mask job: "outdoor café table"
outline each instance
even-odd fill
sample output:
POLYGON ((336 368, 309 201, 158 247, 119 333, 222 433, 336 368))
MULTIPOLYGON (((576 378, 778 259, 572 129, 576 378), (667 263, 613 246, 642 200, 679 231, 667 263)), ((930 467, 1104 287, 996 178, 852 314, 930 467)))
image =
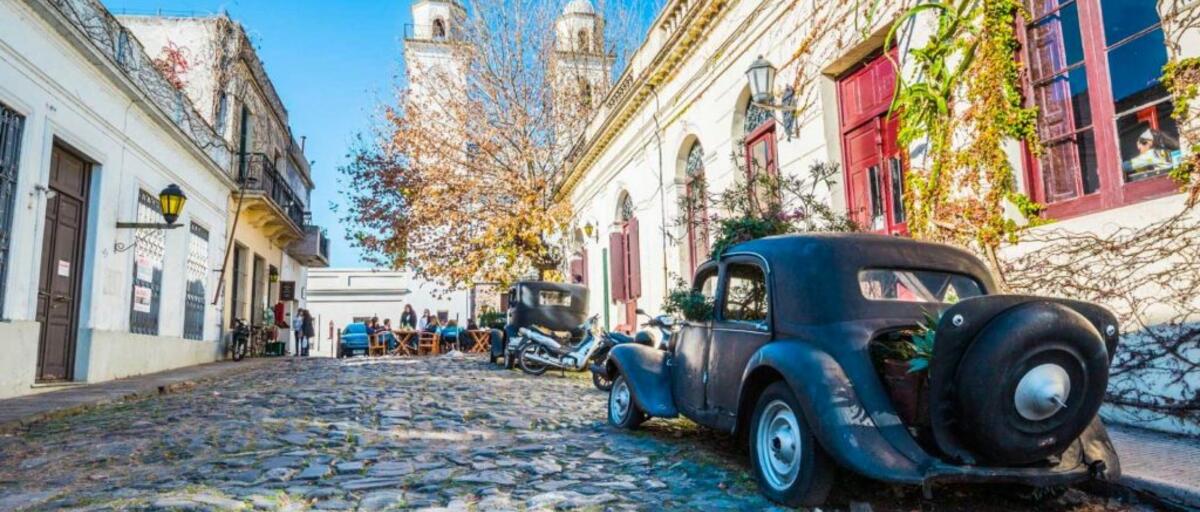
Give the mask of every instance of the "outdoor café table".
POLYGON ((471 353, 485 353, 490 352, 491 346, 490 342, 491 334, 490 330, 477 329, 479 330, 474 330, 466 331, 473 342, 473 344, 468 352, 471 353))
POLYGON ((429 354, 436 355, 440 353, 440 336, 435 332, 420 332, 418 335, 418 342, 417 355, 429 354))
POLYGON ((394 330, 392 332, 397 341, 397 347, 390 352, 391 355, 413 355, 416 344, 410 344, 417 335, 419 333, 414 330, 394 330))

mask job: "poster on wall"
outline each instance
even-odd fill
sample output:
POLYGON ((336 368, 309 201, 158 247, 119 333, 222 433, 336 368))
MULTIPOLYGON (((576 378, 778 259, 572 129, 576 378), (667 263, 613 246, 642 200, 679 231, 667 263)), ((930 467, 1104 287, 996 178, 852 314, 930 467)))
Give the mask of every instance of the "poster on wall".
POLYGON ((140 281, 149 282, 153 280, 153 264, 148 256, 138 255, 136 259, 136 279, 140 281))
POLYGON ((133 296, 133 311, 144 313, 149 313, 151 310, 152 299, 153 295, 152 291, 149 287, 141 286, 135 286, 133 296))
POLYGON ((279 300, 283 302, 296 301, 295 292, 296 285, 295 281, 280 281, 279 288, 279 300))

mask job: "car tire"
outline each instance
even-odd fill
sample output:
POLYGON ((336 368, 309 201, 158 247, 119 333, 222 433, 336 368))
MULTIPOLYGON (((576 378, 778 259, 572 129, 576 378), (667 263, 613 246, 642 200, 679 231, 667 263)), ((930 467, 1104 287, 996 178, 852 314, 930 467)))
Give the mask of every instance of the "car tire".
POLYGON ((749 443, 752 464, 757 481, 765 496, 778 503, 791 507, 815 507, 823 504, 831 489, 836 467, 817 442, 792 391, 785 382, 781 381, 769 386, 758 398, 750 424, 749 443))
POLYGON ((1060 453, 1076 440, 1098 414, 1107 385, 1109 359, 1103 339, 1092 323, 1077 312, 1061 304, 1049 302, 1032 302, 1005 311, 990 321, 973 341, 960 361, 956 373, 955 410, 960 422, 962 434, 972 441, 969 446, 990 464, 1015 465, 1034 463, 1060 453))
POLYGON ((535 343, 525 343, 519 348, 518 357, 520 369, 525 373, 531 375, 539 376, 547 372, 548 367, 544 364, 528 360, 529 355, 537 353, 542 346, 535 343))
POLYGON ((608 408, 608 420, 610 424, 621 429, 632 430, 637 428, 647 419, 647 415, 643 412, 634 399, 631 388, 623 375, 618 375, 609 391, 608 408))

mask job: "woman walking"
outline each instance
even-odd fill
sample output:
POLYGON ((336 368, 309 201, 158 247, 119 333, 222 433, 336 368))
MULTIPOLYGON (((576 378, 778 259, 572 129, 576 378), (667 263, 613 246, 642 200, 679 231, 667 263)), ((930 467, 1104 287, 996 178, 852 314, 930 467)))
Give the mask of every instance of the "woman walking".
POLYGON ((303 341, 302 356, 307 357, 309 356, 309 345, 312 339, 315 335, 315 328, 313 318, 310 312, 305 308, 302 312, 303 319, 302 323, 303 341))

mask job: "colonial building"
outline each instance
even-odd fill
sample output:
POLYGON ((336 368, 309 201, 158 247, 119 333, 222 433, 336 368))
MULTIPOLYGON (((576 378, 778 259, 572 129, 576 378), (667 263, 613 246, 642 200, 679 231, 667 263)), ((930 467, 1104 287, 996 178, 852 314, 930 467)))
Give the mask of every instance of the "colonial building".
MULTIPOLYGON (((712 235, 704 222, 677 222, 678 218, 704 219, 706 204, 692 200, 693 211, 679 212, 681 201, 701 179, 715 191, 748 179, 748 171, 804 176, 815 164, 837 164, 841 174, 827 201, 872 232, 902 234, 906 233, 902 198, 907 161, 897 141, 897 122, 887 115, 898 70, 884 53, 886 34, 909 2, 779 2, 756 0, 670 0, 653 23, 646 38, 604 100, 574 156, 563 193, 569 195, 577 211, 571 272, 592 285, 592 310, 603 311, 613 327, 632 327, 636 308, 659 311, 673 275, 686 276, 708 256, 712 235), (752 101, 746 71, 760 56, 779 68, 776 101, 799 109, 796 115, 761 108, 752 101)), ((1143 146, 1149 144, 1169 161, 1181 159, 1179 130, 1171 116, 1174 101, 1159 81, 1166 60, 1199 54, 1198 32, 1173 11, 1180 2, 1074 0, 1029 2, 1031 13, 1016 30, 1023 46, 1015 57, 1028 64, 1024 85, 1030 102, 1040 108, 1039 133, 1045 147, 1039 158, 1017 143, 1007 145, 1020 190, 1047 206, 1045 216, 1056 220, 1053 229, 1105 231, 1148 224, 1182 211, 1183 199, 1160 165, 1146 165, 1143 146)), ((900 29, 895 58, 907 72, 909 48, 925 44, 933 24, 927 16, 900 29)))
POLYGON ((309 208, 313 184, 303 144, 292 135, 287 112, 243 27, 225 15, 198 17, 123 16, 119 19, 162 61, 176 63, 171 75, 205 118, 233 151, 233 173, 240 185, 226 196, 225 203, 231 225, 228 235, 231 240, 220 269, 220 298, 225 301, 223 324, 229 326, 236 317, 255 325, 270 325, 275 304, 283 301, 288 319, 304 304, 306 268, 329 266, 329 243, 322 230, 309 221, 309 208))
POLYGON ((217 360, 222 356, 221 303, 213 304, 226 243, 228 198, 237 185, 233 154, 203 116, 165 74, 140 42, 96 0, 1 0, 0 5, 0 288, 0 346, 0 397, 23 395, 74 383, 94 382, 217 360), (158 193, 172 183, 181 187, 188 199, 173 229, 126 227, 125 223, 162 224, 158 193))

